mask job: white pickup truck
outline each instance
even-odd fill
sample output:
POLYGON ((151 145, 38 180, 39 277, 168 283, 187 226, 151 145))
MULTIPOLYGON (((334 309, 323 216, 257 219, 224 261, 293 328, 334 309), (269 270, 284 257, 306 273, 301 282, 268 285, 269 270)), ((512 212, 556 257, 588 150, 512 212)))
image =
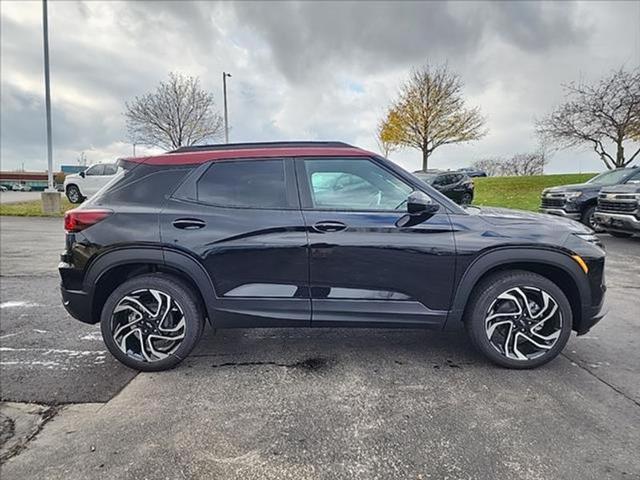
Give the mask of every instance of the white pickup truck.
POLYGON ((71 203, 80 203, 97 192, 117 174, 118 168, 116 164, 110 164, 104 163, 102 164, 96 164, 89 167, 85 170, 77 174, 66 175, 64 182, 64 192, 71 203))

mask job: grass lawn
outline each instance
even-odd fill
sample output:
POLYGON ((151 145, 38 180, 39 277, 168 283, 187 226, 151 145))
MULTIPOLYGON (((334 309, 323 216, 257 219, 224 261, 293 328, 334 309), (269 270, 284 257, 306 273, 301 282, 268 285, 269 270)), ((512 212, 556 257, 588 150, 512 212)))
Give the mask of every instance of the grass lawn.
MULTIPOLYGON (((4 204, 0 204, 0 215, 17 216, 44 216, 42 209, 42 205, 40 200, 35 200, 33 201, 4 204)), ((63 194, 61 200, 61 212, 57 215, 54 216, 62 217, 67 210, 74 208, 75 205, 71 204, 63 194)))
POLYGON ((533 211, 537 211, 540 203, 540 194, 544 188, 567 184, 575 184, 582 183, 594 176, 593 172, 583 174, 565 174, 518 177, 498 177, 474 178, 475 194, 474 205, 480 205, 502 207, 533 211))

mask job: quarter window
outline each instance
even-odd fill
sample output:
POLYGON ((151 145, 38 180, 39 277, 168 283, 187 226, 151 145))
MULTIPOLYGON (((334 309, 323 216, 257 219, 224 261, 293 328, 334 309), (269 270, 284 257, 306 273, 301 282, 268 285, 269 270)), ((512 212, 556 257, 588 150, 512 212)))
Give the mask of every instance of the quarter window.
POLYGON ((284 162, 280 160, 255 160, 253 161, 236 161, 213 163, 197 182, 197 200, 201 202, 221 206, 259 208, 285 208, 289 206, 287 201, 284 162))
POLYGON ((313 159, 304 161, 306 174, 310 188, 311 200, 314 208, 340 210, 396 210, 404 208, 407 199, 413 188, 370 160, 356 159, 313 159))

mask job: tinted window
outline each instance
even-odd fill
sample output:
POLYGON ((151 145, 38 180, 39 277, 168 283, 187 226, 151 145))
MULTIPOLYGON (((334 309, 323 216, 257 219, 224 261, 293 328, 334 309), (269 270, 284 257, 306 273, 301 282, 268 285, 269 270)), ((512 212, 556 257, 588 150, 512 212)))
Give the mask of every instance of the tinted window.
POLYGON ((283 160, 256 160, 252 161, 223 162, 213 163, 197 182, 197 200, 205 203, 222 206, 262 208, 285 208, 289 206, 287 201, 284 164, 283 160))
POLYGON ((640 169, 638 169, 638 171, 628 179, 628 182, 639 182, 640 180, 640 169))
POLYGON ((102 175, 104 171, 104 165, 99 164, 101 165, 95 165, 85 170, 85 175, 90 175, 88 176, 95 175, 102 175))
POLYGON ((114 164, 105 164, 104 166, 104 170, 103 175, 115 175, 117 171, 117 166, 114 164))
POLYGON ((305 160, 305 169, 310 187, 312 204, 316 208, 351 210, 392 210, 403 208, 408 195, 413 191, 411 187, 371 161, 359 159, 319 160, 305 160))
POLYGON ((591 184, 600 185, 612 185, 620 183, 629 173, 629 170, 625 169, 621 169, 617 170, 609 171, 598 175, 589 180, 587 183, 591 184))

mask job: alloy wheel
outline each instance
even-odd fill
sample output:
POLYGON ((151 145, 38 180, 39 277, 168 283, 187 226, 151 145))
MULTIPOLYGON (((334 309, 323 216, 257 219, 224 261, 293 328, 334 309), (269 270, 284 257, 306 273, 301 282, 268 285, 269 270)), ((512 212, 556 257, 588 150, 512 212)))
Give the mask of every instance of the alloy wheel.
POLYGON ((497 296, 490 306, 485 317, 485 331, 491 345, 506 358, 525 361, 540 357, 550 350, 556 343, 561 334, 563 318, 557 302, 548 292, 536 287, 524 286, 511 288, 497 296))
POLYGON ((79 202, 80 196, 78 189, 72 187, 68 189, 68 194, 67 194, 70 201, 70 202, 75 203, 79 202))
POLYGON ((147 362, 152 362, 161 360, 176 352, 185 336, 185 318, 181 307, 170 295, 155 289, 140 289, 132 292, 121 299, 114 308, 111 320, 111 332, 113 339, 120 350, 128 356, 138 361, 147 362))

